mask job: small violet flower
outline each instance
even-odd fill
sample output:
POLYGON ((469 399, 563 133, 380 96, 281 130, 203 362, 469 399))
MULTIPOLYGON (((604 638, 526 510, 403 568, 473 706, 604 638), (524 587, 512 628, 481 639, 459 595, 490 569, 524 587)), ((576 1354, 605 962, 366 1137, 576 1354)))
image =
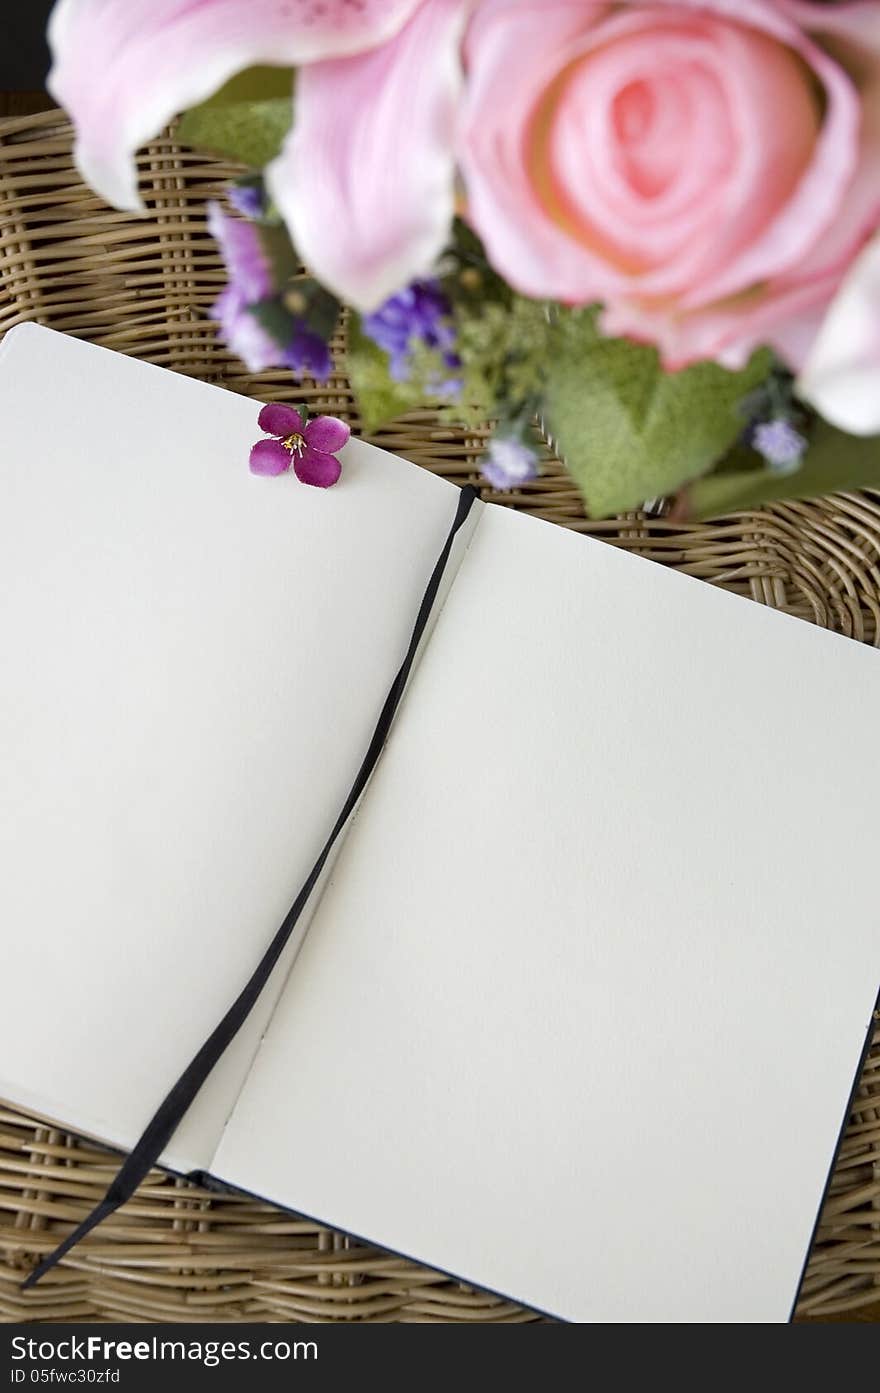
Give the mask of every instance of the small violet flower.
POLYGON ((292 463, 297 478, 303 483, 322 488, 330 487, 338 481, 342 466, 334 454, 349 441, 350 427, 336 417, 318 416, 305 423, 300 412, 287 404, 269 403, 260 410, 258 425, 270 437, 257 442, 250 451, 250 469, 255 475, 276 476, 288 471, 292 463))
POLYGON ((753 427, 750 438, 752 446, 764 459, 769 469, 775 473, 785 475, 795 472, 800 466, 808 442, 787 419, 776 418, 769 421, 760 423, 753 427))
POLYGON ((497 436, 489 444, 487 455, 482 462, 481 471, 484 477, 493 488, 504 492, 535 478, 538 472, 536 454, 519 438, 512 436, 497 436))
POLYGON ((263 217, 266 211, 266 203, 264 191, 261 183, 243 183, 231 185, 228 190, 228 200, 232 207, 246 218, 255 219, 263 217))
MULTIPOLYGON (((363 330, 376 344, 388 353, 390 361, 390 375, 397 381, 405 380, 410 374, 410 359, 413 349, 420 344, 440 351, 445 366, 453 370, 460 366, 460 360, 454 351, 455 331, 451 316, 451 306, 439 283, 432 279, 416 281, 384 302, 374 313, 364 316, 362 323, 363 330)), ((460 381, 452 378, 436 386, 442 395, 452 395, 460 389, 460 381)))
POLYGON ((230 279, 230 283, 249 305, 270 297, 274 292, 270 263, 263 248, 258 229, 253 223, 228 216, 217 201, 213 200, 207 204, 207 220, 208 230, 217 242, 230 279))
POLYGON ((216 201, 208 203, 208 228, 218 243, 229 277, 229 283, 212 306, 211 316, 219 323, 222 337, 231 351, 241 358, 250 372, 256 373, 275 366, 286 367, 297 374, 307 373, 319 381, 325 381, 332 372, 332 360, 328 344, 301 320, 291 317, 291 336, 287 343, 280 342, 266 330, 252 311, 254 306, 275 300, 282 306, 273 281, 271 268, 262 244, 258 228, 254 224, 227 216, 216 201))
POLYGON ((302 321, 296 321, 293 336, 283 353, 282 364, 298 375, 308 374, 318 382, 326 382, 333 370, 332 358, 329 346, 320 335, 312 330, 302 321))

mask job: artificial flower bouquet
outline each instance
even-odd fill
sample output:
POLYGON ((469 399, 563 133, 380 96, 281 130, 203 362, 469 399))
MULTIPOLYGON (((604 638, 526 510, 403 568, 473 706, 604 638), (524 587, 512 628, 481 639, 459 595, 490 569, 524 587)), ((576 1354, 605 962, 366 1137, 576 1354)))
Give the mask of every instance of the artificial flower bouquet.
MULTIPOLYGON (((621 0, 147 0, 58 0, 50 26, 51 90, 76 123, 78 167, 96 190, 122 209, 140 208, 133 151, 181 111, 180 140, 236 159, 251 169, 208 214, 230 277, 213 311, 227 342, 253 372, 277 365, 321 380, 331 373, 330 338, 348 309, 347 370, 367 431, 431 398, 452 421, 498 421, 482 468, 496 489, 520 488, 538 469, 536 422, 552 437, 594 516, 674 495, 682 515, 713 514, 779 497, 880 484, 880 0, 621 0)), ((335 472, 309 458, 313 483, 335 472)))

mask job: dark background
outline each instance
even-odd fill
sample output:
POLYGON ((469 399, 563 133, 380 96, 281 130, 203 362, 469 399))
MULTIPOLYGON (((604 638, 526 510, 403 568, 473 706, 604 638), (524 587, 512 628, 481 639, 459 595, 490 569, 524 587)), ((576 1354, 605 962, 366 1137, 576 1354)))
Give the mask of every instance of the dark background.
POLYGON ((43 88, 49 64, 48 50, 45 43, 45 30, 47 19, 52 7, 53 0, 0 0, 0 91, 19 91, 36 92, 43 88))

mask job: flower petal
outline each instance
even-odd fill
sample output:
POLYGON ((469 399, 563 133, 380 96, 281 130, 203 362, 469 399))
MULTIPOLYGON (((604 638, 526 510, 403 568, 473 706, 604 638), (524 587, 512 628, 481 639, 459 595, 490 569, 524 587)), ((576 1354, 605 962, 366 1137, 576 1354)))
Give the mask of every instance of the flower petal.
POLYGON ((296 327, 293 337, 284 354, 284 363, 298 376, 309 375, 319 382, 326 382, 333 370, 332 355, 327 341, 300 321, 296 327))
POLYGON ((341 464, 335 456, 307 446, 301 455, 295 455, 293 461, 294 472, 299 480, 306 484, 322 488, 330 487, 337 482, 341 473, 341 464))
POLYGON ((257 442, 250 451, 249 465, 252 473, 263 476, 277 476, 289 470, 292 455, 277 439, 266 439, 257 442))
POLYGON ((848 274, 823 323, 797 385, 798 393, 818 409, 830 423, 853 434, 868 435, 880 433, 880 237, 879 233, 863 252, 848 274))
POLYGON ((292 406, 282 403, 267 403, 261 410, 258 417, 258 426, 268 434, 280 437, 303 433, 303 423, 301 415, 292 406))
POLYGON ((249 372, 256 373, 281 364, 283 360, 283 351, 262 327, 250 311, 238 288, 230 283, 221 293, 210 312, 212 318, 219 322, 221 335, 230 351, 243 360, 249 372))
POLYGON ((350 427, 340 419, 330 416, 320 416, 310 421, 306 427, 304 435, 309 446, 318 451, 334 453, 343 447, 350 437, 350 427))
POLYGON ((323 0, 182 0, 58 0, 50 20, 49 39, 54 59, 48 88, 71 116, 77 128, 76 160, 83 177, 112 204, 129 210, 142 210, 132 153, 179 112, 207 98, 234 74, 254 64, 297 65, 354 53, 389 39, 419 6, 420 0, 323 0))
POLYGON ((228 216, 215 199, 207 203, 207 228, 218 244, 230 280, 240 292, 246 304, 252 304, 268 296, 273 288, 271 271, 260 240, 259 232, 254 224, 228 216))
POLYGON ((468 0, 426 0, 393 41, 356 57, 316 64, 305 69, 298 76, 295 125, 279 157, 267 168, 267 185, 305 261, 321 282, 363 311, 371 311, 409 281, 427 271, 445 243, 454 211, 454 135, 457 100, 462 80, 459 50, 468 0))

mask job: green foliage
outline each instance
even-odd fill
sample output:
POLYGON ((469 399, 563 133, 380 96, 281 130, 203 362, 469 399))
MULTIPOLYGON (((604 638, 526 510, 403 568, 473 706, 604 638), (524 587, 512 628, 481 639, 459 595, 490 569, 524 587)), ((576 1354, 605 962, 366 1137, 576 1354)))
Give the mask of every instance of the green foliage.
POLYGON ((295 276, 299 268, 299 259, 293 246, 286 228, 283 224, 263 222, 257 225, 257 236, 269 265, 273 286, 282 287, 295 276))
POLYGON ((254 168, 261 168, 278 154, 292 120, 293 73, 289 68, 254 67, 237 75, 204 102, 184 113, 177 128, 180 142, 254 168))
POLYGON ((246 102, 261 101, 279 98, 289 99, 293 89, 294 71, 291 67, 260 65, 255 65, 236 74, 195 109, 217 107, 233 102, 246 102))
POLYGON ((256 319, 265 332, 282 348, 290 344, 299 327, 303 325, 326 341, 330 339, 338 322, 339 303, 329 292, 309 278, 301 278, 292 282, 283 295, 272 296, 248 306, 248 310, 256 319))
POLYGON ((663 371, 655 348, 601 336, 594 308, 571 310, 514 295, 484 264, 482 249, 473 235, 459 227, 441 270, 444 288, 452 303, 460 368, 450 370, 436 351, 415 345, 406 382, 391 379, 388 355, 365 335, 353 315, 349 336, 348 369, 367 433, 436 396, 436 384, 453 374, 463 382, 460 397, 441 403, 441 418, 471 426, 498 417, 520 430, 534 413, 541 415, 594 517, 634 508, 651 498, 680 492, 690 516, 707 517, 785 497, 809 497, 841 489, 880 485, 880 437, 849 437, 819 419, 804 428, 810 443, 802 468, 790 475, 775 474, 742 440, 744 424, 758 408, 774 404, 783 387, 779 366, 768 349, 756 352, 744 370, 734 373, 706 361, 674 374, 663 371))
POLYGON ((358 317, 352 313, 349 325, 346 365, 350 382, 358 403, 364 432, 370 435, 389 421, 423 404, 424 394, 418 381, 396 382, 390 375, 388 354, 362 332, 358 317))
POLYGON ((310 277, 301 276, 289 282, 283 296, 286 307, 313 332, 325 341, 329 341, 337 327, 340 311, 340 303, 331 293, 310 277))
POLYGON ((771 371, 772 359, 768 351, 757 352, 744 371, 735 374, 711 363, 701 363, 675 374, 662 371, 656 350, 623 339, 605 339, 597 333, 594 314, 589 311, 561 312, 548 369, 544 401, 546 423, 593 516, 601 516, 639 506, 644 500, 677 490, 683 484, 707 472, 726 454, 744 428, 738 404, 771 371))
POLYGON ((290 343, 296 329, 296 320, 278 298, 268 298, 248 306, 248 311, 257 321, 262 329, 280 346, 284 347, 290 343))
POLYGON ((860 437, 847 435, 821 420, 816 420, 809 432, 810 443, 801 468, 793 474, 779 476, 758 463, 758 458, 753 451, 741 450, 719 470, 693 483, 685 492, 688 516, 707 518, 742 509, 753 508, 780 498, 804 498, 864 487, 880 487, 880 436, 860 437))
POLYGON ((444 414, 472 426, 494 416, 514 417, 534 413, 542 396, 557 332, 551 308, 544 302, 511 295, 508 301, 494 300, 456 306, 456 350, 461 360, 461 369, 455 371, 463 383, 460 400, 446 406, 444 414))

